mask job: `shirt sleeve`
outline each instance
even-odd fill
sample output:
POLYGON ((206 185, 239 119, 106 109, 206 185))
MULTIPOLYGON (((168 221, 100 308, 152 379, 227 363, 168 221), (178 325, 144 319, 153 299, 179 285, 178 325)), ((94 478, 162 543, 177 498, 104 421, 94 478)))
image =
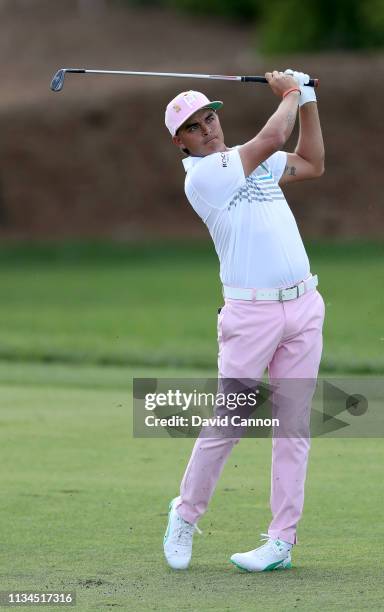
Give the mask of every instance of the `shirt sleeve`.
POLYGON ((233 197, 236 192, 247 182, 245 177, 240 155, 237 148, 229 151, 214 153, 203 158, 187 175, 185 186, 185 191, 187 196, 190 201, 199 202, 202 206, 219 209, 223 209, 233 197))
POLYGON ((287 153, 283 151, 278 151, 270 156, 266 161, 267 165, 273 176, 274 180, 278 183, 280 179, 283 174, 287 161, 287 153))

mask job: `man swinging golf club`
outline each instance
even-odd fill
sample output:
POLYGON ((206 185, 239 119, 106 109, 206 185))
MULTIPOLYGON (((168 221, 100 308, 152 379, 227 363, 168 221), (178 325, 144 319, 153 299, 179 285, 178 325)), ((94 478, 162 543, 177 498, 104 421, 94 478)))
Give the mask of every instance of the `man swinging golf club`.
MULTIPOLYGON (((270 381, 296 379, 310 382, 309 386, 304 384, 302 396, 274 409, 285 419, 290 410, 299 410, 301 424, 309 431, 310 407, 321 358, 324 302, 317 288, 317 277, 311 274, 309 261, 293 215, 281 189, 287 183, 318 177, 324 172, 324 148, 314 89, 305 85, 310 77, 304 73, 288 70, 283 73, 276 71, 265 75, 271 90, 280 99, 278 107, 258 134, 240 147, 226 147, 217 111, 223 104, 219 101, 211 101, 202 93, 194 91, 182 92, 168 104, 164 120, 174 142, 187 156, 183 161, 186 172, 185 191, 191 205, 207 226, 220 260, 220 274, 225 302, 218 319, 219 379, 261 379, 267 367, 270 381), (299 108, 300 128, 295 152, 287 153, 281 150, 293 130, 299 108)), ((273 435, 272 446, 271 503, 272 519, 267 534, 261 534, 267 543, 247 552, 233 554, 230 560, 238 567, 252 572, 291 567, 291 548, 297 542, 296 529, 302 514, 304 499, 304 487, 310 442, 310 435, 273 435)), ((198 521, 205 512, 227 458, 240 437, 207 437, 201 434, 196 441, 180 487, 180 495, 171 501, 164 546, 165 559, 173 569, 186 569, 191 561, 193 535, 198 521)), ((252 528, 250 545, 255 538, 252 528)))

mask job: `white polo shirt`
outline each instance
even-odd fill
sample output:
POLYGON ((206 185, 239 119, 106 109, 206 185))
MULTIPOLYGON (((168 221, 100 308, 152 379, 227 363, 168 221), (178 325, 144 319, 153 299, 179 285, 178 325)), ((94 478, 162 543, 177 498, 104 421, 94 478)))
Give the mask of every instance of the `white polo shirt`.
POLYGON ((220 276, 222 283, 229 286, 245 288, 260 288, 289 287, 306 278, 310 275, 309 261, 295 220, 283 193, 278 184, 286 165, 287 153, 280 151, 275 153, 264 162, 249 176, 245 177, 239 152, 237 147, 228 151, 215 153, 204 157, 188 157, 182 161, 187 172, 185 183, 185 192, 191 205, 207 226, 213 240, 220 262, 220 276))

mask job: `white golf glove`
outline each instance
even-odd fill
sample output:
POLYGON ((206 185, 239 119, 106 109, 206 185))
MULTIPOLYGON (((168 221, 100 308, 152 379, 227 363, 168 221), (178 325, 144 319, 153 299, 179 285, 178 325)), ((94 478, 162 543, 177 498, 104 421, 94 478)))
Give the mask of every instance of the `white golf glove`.
POLYGON ((305 86, 305 83, 309 83, 309 75, 302 72, 294 71, 290 69, 286 69, 284 73, 292 76, 296 81, 300 87, 300 92, 299 105, 300 107, 309 102, 316 102, 316 95, 314 87, 305 86))

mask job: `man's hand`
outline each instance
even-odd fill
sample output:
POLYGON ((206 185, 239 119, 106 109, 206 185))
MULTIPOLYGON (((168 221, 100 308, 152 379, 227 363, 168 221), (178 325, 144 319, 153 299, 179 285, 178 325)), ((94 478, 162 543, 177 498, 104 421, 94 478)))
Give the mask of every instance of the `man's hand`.
POLYGON ((298 82, 292 75, 283 73, 276 70, 272 72, 266 72, 265 77, 274 94, 281 98, 285 92, 292 88, 298 87, 298 82))
POLYGON ((283 73, 293 77, 298 85, 300 86, 300 90, 301 94, 299 100, 299 107, 309 102, 316 102, 316 97, 315 88, 304 85, 308 82, 310 78, 308 74, 301 72, 296 71, 288 69, 283 73))

